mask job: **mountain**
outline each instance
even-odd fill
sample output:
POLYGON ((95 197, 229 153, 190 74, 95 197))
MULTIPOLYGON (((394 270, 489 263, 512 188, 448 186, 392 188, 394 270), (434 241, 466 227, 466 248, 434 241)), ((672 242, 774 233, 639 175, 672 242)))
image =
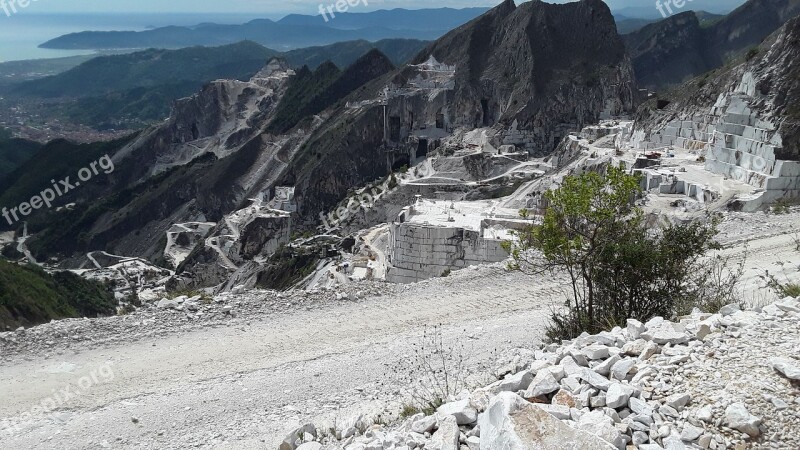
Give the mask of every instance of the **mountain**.
POLYGON ((428 30, 383 28, 374 26, 352 30, 337 29, 327 25, 319 17, 316 24, 294 25, 287 25, 267 19, 259 19, 240 25, 228 25, 206 24, 195 27, 181 27, 173 26, 141 31, 80 32, 62 36, 41 44, 41 48, 62 49, 97 49, 180 48, 194 46, 219 46, 247 40, 253 41, 271 48, 287 50, 303 47, 326 45, 338 42, 358 40, 378 41, 383 39, 406 38, 429 40, 439 37, 445 30, 428 30))
MULTIPOLYGON (((660 16, 658 19, 652 18, 630 18, 623 16, 617 16, 616 19, 618 32, 623 35, 632 33, 642 29, 646 26, 661 21, 660 16)), ((712 25, 717 21, 726 16, 719 14, 715 14, 704 11, 693 11, 697 17, 702 27, 707 27, 712 25)))
MULTIPOLYGON (((374 27, 379 27, 388 29, 441 31, 442 34, 467 22, 487 12, 490 8, 465 8, 461 9, 445 8, 413 10, 399 9, 383 10, 365 13, 336 13, 336 17, 325 24, 331 27, 347 30, 353 30, 374 27)), ((325 22, 321 16, 291 14, 278 21, 281 25, 306 26, 315 26, 325 22)))
POLYGON ((341 73, 332 63, 322 65, 313 74, 305 67, 298 71, 289 89, 277 109, 276 116, 266 130, 278 134, 285 133, 296 126, 302 119, 311 117, 331 106, 352 92, 357 88, 376 78, 394 70, 391 61, 377 49, 373 49, 341 73))
POLYGON ((192 47, 176 50, 164 50, 152 49, 134 53, 97 57, 56 76, 20 84, 14 91, 14 94, 45 97, 81 97, 94 96, 141 87, 148 87, 185 82, 195 82, 195 91, 201 84, 217 78, 240 79, 247 79, 260 69, 269 58, 276 56, 280 53, 249 41, 217 47, 192 47))
POLYGON ((86 97, 130 90, 135 88, 179 84, 184 82, 205 83, 217 79, 233 79, 246 80, 261 69, 270 58, 280 56, 296 68, 305 65, 314 68, 327 60, 344 67, 351 64, 372 49, 378 49, 399 64, 404 63, 425 46, 428 42, 412 40, 385 40, 372 43, 364 40, 338 43, 327 46, 303 48, 283 53, 264 47, 252 41, 246 41, 218 47, 192 47, 175 50, 152 49, 127 54, 96 57, 58 75, 20 84, 13 90, 12 94, 43 97, 86 97))
POLYGON ((402 65, 406 63, 419 53, 430 42, 412 39, 388 39, 375 42, 370 42, 365 40, 342 42, 325 46, 311 47, 293 50, 283 53, 282 57, 294 67, 306 66, 313 69, 328 61, 339 67, 346 67, 354 63, 357 59, 366 54, 372 49, 376 49, 388 57, 393 65, 402 65))
MULTIPOLYGON (((691 10, 698 11, 708 11, 713 14, 726 15, 743 4, 745 0, 693 0, 684 2, 684 6, 679 8, 670 2, 669 10, 664 6, 664 13, 662 14, 656 6, 655 0, 646 6, 636 6, 612 7, 614 15, 619 18, 637 19, 660 20, 667 18, 663 14, 672 15, 677 14, 691 10)), ((662 4, 667 5, 666 0, 662 0, 662 4)), ((616 2, 617 5, 622 2, 616 2)))
POLYGON ((800 13, 800 0, 750 0, 723 18, 705 26, 694 12, 688 11, 650 25, 625 36, 625 41, 632 58, 638 82, 643 87, 658 89, 679 84, 695 76, 721 66, 730 58, 758 44, 790 19, 800 13))
POLYGON ((701 24, 701 25, 706 27, 712 25, 716 22, 724 18, 726 16, 723 14, 716 14, 705 11, 699 11, 695 10, 694 12, 701 24))
POLYGON ((617 33, 614 20, 604 1, 587 0, 559 5, 537 2, 525 3, 517 7, 509 0, 478 19, 449 33, 421 53, 415 61, 418 65, 431 56, 444 63, 456 66, 455 78, 454 121, 455 125, 476 126, 500 123, 509 126, 516 122, 519 129, 534 130, 532 138, 541 151, 548 152, 564 137, 558 129, 560 124, 581 124, 597 120, 601 113, 619 112, 632 107, 634 89, 630 65, 623 42, 617 33), (577 26, 581 33, 573 32, 577 26))
POLYGON ((379 49, 395 64, 405 63, 429 43, 425 41, 403 40, 384 40, 373 43, 366 41, 343 42, 327 46, 298 49, 283 54, 248 41, 221 47, 194 47, 176 50, 149 50, 120 55, 97 57, 61 74, 19 84, 9 90, 9 98, 37 99, 59 97, 59 102, 48 101, 38 114, 100 129, 136 129, 168 117, 173 100, 192 95, 206 83, 218 79, 248 80, 272 57, 279 55, 295 67, 309 66, 313 69, 326 61, 331 61, 338 66, 347 67, 372 49, 379 49))
MULTIPOLYGON (((316 15, 291 14, 277 21, 259 19, 240 25, 224 25, 207 23, 191 27, 169 26, 139 32, 129 31, 96 32, 88 31, 64 35, 41 44, 42 48, 67 49, 88 49, 101 50, 116 49, 167 48, 171 49, 195 46, 217 46, 248 40, 276 49, 285 50, 313 46, 321 46, 346 41, 364 40, 373 42, 388 39, 410 39, 433 40, 487 12, 488 8, 477 7, 460 9, 438 8, 411 10, 401 8, 363 13, 338 13, 334 11, 335 18, 316 15)), ((655 8, 624 8, 614 12, 622 34, 631 32, 662 18, 655 8)), ((726 10, 713 4, 712 11, 726 10)), ((388 54, 382 47, 378 49, 388 54)))
POLYGON ((657 19, 641 19, 619 18, 619 16, 616 20, 618 31, 622 35, 631 33, 635 31, 639 30, 645 26, 653 23, 657 21, 657 19))
MULTIPOLYGON (((60 180, 84 167, 119 148, 122 144, 128 142, 130 138, 105 143, 101 142, 89 144, 76 144, 62 139, 53 141, 45 145, 37 145, 35 153, 0 181, 0 205, 9 207, 20 204, 40 192, 43 188, 51 185, 50 180, 60 180)), ((58 206, 62 206, 72 201, 81 199, 68 196, 60 198, 58 206)), ((10 229, 4 221, 0 221, 0 229, 10 229)), ((102 180, 96 182, 103 184, 102 180)))
MULTIPOLYGON (((176 289, 253 284, 269 259, 294 233, 314 230, 320 224, 319 214, 334 208, 358 187, 373 183, 391 191, 390 173, 423 159, 428 151, 445 150, 448 141, 470 133, 482 134, 488 146, 522 154, 548 155, 567 134, 599 119, 633 111, 635 87, 631 65, 609 9, 602 0, 585 0, 561 5, 532 1, 518 6, 509 0, 427 46, 407 64, 395 69, 387 56, 374 49, 346 68, 324 63, 315 69, 304 67, 297 69, 278 57, 249 80, 214 80, 192 96, 176 101, 169 119, 126 140, 84 149, 85 154, 109 153, 118 169, 65 199, 76 206, 63 211, 49 211, 29 219, 30 249, 37 258, 57 256, 63 267, 80 267, 88 262, 86 252, 100 249, 117 255, 138 256, 177 268, 176 289)), ((46 158, 36 158, 13 175, 19 181, 36 172, 37 162, 46 158)), ((465 194, 480 198, 493 195, 481 186, 467 186, 465 194)), ((74 159, 72 168, 62 167, 63 174, 75 172, 83 162, 74 159)), ((46 157, 57 158, 60 150, 50 147, 46 157)), ((17 188, 20 199, 30 193, 17 188)), ((297 257, 291 250, 279 254, 297 257)))

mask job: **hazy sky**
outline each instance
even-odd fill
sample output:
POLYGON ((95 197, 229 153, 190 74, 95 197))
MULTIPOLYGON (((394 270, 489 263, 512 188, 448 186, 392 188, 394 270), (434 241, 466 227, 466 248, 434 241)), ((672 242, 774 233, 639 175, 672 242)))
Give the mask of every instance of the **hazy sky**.
MULTIPOLYGON (((31 12, 42 13, 70 12, 77 13, 108 12, 129 12, 152 13, 164 12, 177 13, 206 13, 210 12, 229 13, 256 13, 270 16, 293 12, 306 13, 315 13, 321 3, 327 5, 336 2, 334 0, 159 0, 34 0, 27 9, 31 12)), ((368 2, 366 7, 362 3, 350 9, 351 12, 366 11, 378 9, 405 8, 415 9, 422 8, 445 7, 461 8, 475 6, 493 6, 499 4, 502 0, 360 0, 368 2)), ((687 0, 687 8, 696 9, 714 9, 735 7, 746 0, 687 0)), ((612 8, 631 7, 654 7, 656 0, 606 0, 612 8)), ((571 0, 549 0, 553 3, 564 3, 571 0)))

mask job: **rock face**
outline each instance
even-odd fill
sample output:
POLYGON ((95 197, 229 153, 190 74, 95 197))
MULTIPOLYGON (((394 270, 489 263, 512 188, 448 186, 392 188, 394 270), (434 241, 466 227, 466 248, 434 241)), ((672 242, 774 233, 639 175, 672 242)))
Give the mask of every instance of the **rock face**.
POLYGON ((103 248, 115 254, 157 259, 164 252, 164 236, 176 224, 194 222, 215 222, 241 206, 242 202, 258 193, 275 180, 279 166, 268 164, 280 151, 289 153, 298 143, 288 136, 283 141, 271 143, 262 142, 260 135, 273 116, 295 72, 283 62, 275 58, 248 81, 222 80, 211 83, 196 95, 176 102, 169 120, 163 124, 141 132, 138 137, 111 155, 117 169, 109 177, 110 182, 92 201, 77 207, 114 209, 117 213, 86 215, 83 221, 70 223, 68 229, 46 230, 48 245, 43 251, 58 253, 61 248, 70 248, 68 234, 86 233, 86 248, 103 248))
POLYGON ((457 227, 437 227, 424 224, 404 223, 391 223, 390 244, 392 263, 392 269, 387 275, 387 280, 396 283, 409 283, 440 276, 453 268, 462 269, 471 265, 504 261, 508 256, 508 252, 503 249, 501 239, 484 239, 481 232, 457 227))
POLYGON ((551 152, 570 129, 577 130, 605 115, 624 113, 633 107, 635 87, 630 63, 608 7, 601 0, 586 0, 562 5, 534 1, 515 6, 512 0, 508 0, 483 16, 451 32, 425 50, 415 61, 419 64, 431 55, 439 61, 456 67, 454 95, 448 111, 450 121, 457 126, 490 126, 500 123, 512 128, 501 143, 522 146, 534 153, 547 154, 551 152))
POLYGON ((604 441, 590 434, 573 429, 534 404, 529 403, 514 393, 500 393, 492 402, 479 421, 479 426, 481 431, 480 442, 481 448, 490 449, 526 450, 541 449, 565 449, 610 450, 614 448, 604 441))
POLYGON ((214 229, 208 234, 200 245, 203 251, 193 251, 178 268, 177 275, 190 274, 186 279, 181 279, 180 289, 194 289, 223 284, 254 286, 259 266, 252 261, 256 259, 267 259, 277 251, 280 246, 289 242, 292 231, 292 223, 290 213, 253 205, 230 214, 214 229))
POLYGON ((295 73, 284 60, 274 59, 248 81, 220 80, 208 84, 199 92, 193 96, 178 100, 173 105, 171 116, 165 125, 147 131, 138 139, 120 151, 116 158, 131 157, 139 163, 134 175, 139 177, 163 172, 171 167, 184 164, 209 152, 220 158, 236 152, 246 143, 255 137, 271 118, 295 73))
POLYGON ((674 15, 662 21, 652 24, 625 36, 625 43, 632 57, 637 80, 641 86, 653 89, 677 84, 721 66, 733 55, 756 45, 800 12, 800 3, 796 0, 750 0, 744 5, 709 27, 704 27, 694 12, 690 11, 674 15))
MULTIPOLYGON (((112 182, 95 200, 97 204, 120 213, 86 216, 81 223, 72 222, 69 229, 48 230, 40 236, 50 235, 45 253, 56 253, 74 239, 65 237, 85 232, 88 237, 82 243, 88 248, 103 248, 113 253, 156 259, 163 255, 165 234, 178 223, 213 222, 225 228, 225 217, 234 214, 255 200, 267 208, 277 188, 287 185, 278 181, 296 180, 290 164, 310 155, 301 151, 317 127, 321 127, 330 112, 323 113, 361 84, 394 69, 384 56, 376 51, 367 54, 333 80, 320 95, 307 99, 313 107, 308 114, 317 114, 277 136, 267 131, 267 127, 285 107, 278 108, 295 81, 296 73, 282 61, 273 60, 249 81, 223 80, 212 83, 196 95, 176 102, 171 118, 163 125, 147 130, 112 156, 118 170, 112 176, 112 182)), ((361 159, 357 165, 341 156, 348 153, 343 149, 334 167, 339 166, 367 168, 356 178, 346 171, 339 171, 336 184, 349 187, 378 178, 388 171, 388 166, 374 164, 384 158, 378 150, 370 155, 355 154, 361 159)), ((213 266, 210 274, 197 274, 202 287, 210 287, 229 274, 232 264, 214 264, 217 251, 212 245, 197 249, 196 255, 213 266)), ((264 237, 265 241, 249 240, 243 253, 247 255, 268 253, 280 240, 271 239, 269 232, 248 233, 251 238, 264 237)), ((312 199, 338 200, 310 187, 312 199)), ((346 137, 329 138, 344 148, 348 145, 346 137)), ((309 199, 307 190, 301 198, 309 199)), ((305 175, 313 176, 310 167, 305 175)))

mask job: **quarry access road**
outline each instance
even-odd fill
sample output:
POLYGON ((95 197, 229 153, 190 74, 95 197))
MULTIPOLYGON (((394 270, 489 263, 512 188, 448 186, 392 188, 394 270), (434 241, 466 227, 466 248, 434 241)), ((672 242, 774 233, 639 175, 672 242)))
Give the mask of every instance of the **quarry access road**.
MULTIPOLYGON (((440 324, 446 347, 460 342, 468 346, 468 365, 477 372, 487 372, 497 357, 496 350, 537 346, 550 309, 562 302, 564 282, 556 279, 535 280, 518 273, 507 273, 500 264, 454 272, 451 276, 406 286, 382 285, 382 294, 353 301, 259 313, 231 320, 220 326, 189 330, 178 327, 160 336, 109 340, 97 330, 96 346, 76 348, 63 344, 70 336, 54 336, 47 346, 52 356, 45 357, 32 352, 0 360, 0 448, 169 448, 274 449, 289 430, 309 420, 351 416, 356 411, 383 412, 383 406, 399 398, 401 387, 391 369, 408 361, 423 329, 440 324), (19 430, 8 433, 1 420, 18 417, 57 395, 66 386, 74 386, 80 392, 50 414, 37 414, 19 430), (114 371, 112 380, 100 379, 81 390, 80 383, 107 365, 114 371)), ((748 247, 747 281, 755 293, 760 272, 784 270, 786 277, 796 277, 799 258, 792 234, 800 214, 794 213, 784 216, 731 216, 721 227, 721 241, 733 244, 724 254, 739 258, 748 247)), ((93 319, 89 326, 108 334, 107 319, 93 319)), ((254 292, 240 294, 245 309, 244 297, 262 295, 254 292)), ((27 339, 25 332, 16 339, 27 339)))
POLYGON ((38 415, 12 436, 0 428, 0 448, 62 448, 67 443, 74 449, 103 448, 274 448, 293 426, 328 413, 368 409, 395 397, 399 388, 387 368, 401 363, 425 328, 441 324, 445 343, 464 342, 469 350, 469 363, 492 362, 495 349, 536 346, 550 307, 562 301, 558 280, 535 282, 519 273, 508 273, 499 265, 457 272, 450 277, 409 286, 394 286, 383 296, 306 311, 300 310, 221 327, 115 344, 77 352, 69 351, 47 359, 28 354, 30 360, 10 365, 0 364, 0 420, 26 413, 66 385, 78 386, 82 378, 110 364, 114 379, 96 381, 52 414, 38 415))

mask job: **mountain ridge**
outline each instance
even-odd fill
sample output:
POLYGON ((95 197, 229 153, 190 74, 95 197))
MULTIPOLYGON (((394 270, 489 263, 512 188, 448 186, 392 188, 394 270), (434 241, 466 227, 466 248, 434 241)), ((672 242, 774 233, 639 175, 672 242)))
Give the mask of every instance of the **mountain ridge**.
POLYGON ((642 87, 657 89, 677 85, 693 77, 722 66, 726 61, 749 48, 759 45, 763 40, 779 28, 789 19, 800 14, 800 0, 748 0, 745 4, 707 26, 703 26, 695 13, 691 11, 683 12, 624 36, 626 45, 633 60, 634 70, 642 87))

